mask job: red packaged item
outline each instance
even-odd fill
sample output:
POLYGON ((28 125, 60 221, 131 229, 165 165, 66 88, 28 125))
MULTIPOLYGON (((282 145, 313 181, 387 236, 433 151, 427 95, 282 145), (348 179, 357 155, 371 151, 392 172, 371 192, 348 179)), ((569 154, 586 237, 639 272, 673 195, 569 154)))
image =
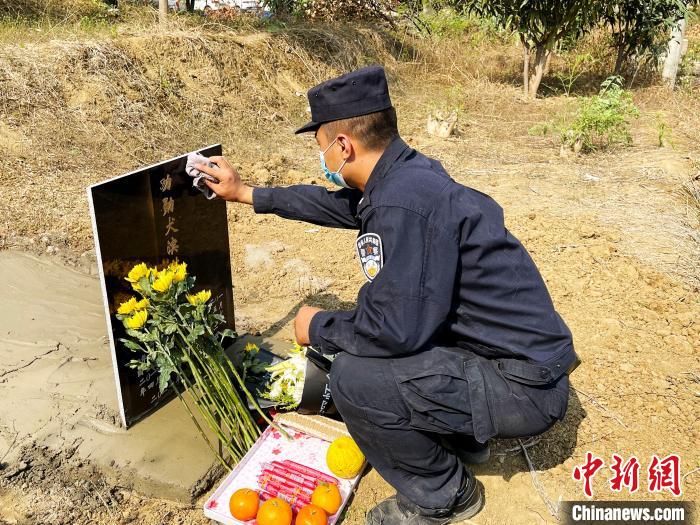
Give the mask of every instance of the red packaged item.
POLYGON ((281 462, 272 461, 273 464, 280 465, 314 480, 319 480, 328 483, 332 483, 338 485, 339 483, 338 479, 319 471, 309 467, 290 460, 285 460, 281 462))

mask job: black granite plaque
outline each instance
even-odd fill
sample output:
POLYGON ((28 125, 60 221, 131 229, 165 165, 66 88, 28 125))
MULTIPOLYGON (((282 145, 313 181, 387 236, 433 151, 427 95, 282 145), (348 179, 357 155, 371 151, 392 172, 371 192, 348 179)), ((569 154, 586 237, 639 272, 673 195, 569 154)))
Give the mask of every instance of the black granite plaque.
MULTIPOLYGON (((92 217, 97 259, 100 272, 121 413, 124 424, 128 427, 158 408, 175 395, 171 388, 159 394, 156 373, 143 374, 125 365, 136 355, 118 341, 126 335, 122 322, 116 318, 117 307, 134 294, 129 283, 124 278, 132 267, 140 262, 161 267, 175 260, 187 263, 189 274, 196 276, 196 290, 210 289, 226 320, 227 327, 234 330, 234 313, 226 205, 220 198, 209 200, 191 184, 193 179, 184 172, 187 154, 92 186, 87 189, 92 217)), ((221 145, 214 145, 198 151, 205 156, 221 155, 221 145)))

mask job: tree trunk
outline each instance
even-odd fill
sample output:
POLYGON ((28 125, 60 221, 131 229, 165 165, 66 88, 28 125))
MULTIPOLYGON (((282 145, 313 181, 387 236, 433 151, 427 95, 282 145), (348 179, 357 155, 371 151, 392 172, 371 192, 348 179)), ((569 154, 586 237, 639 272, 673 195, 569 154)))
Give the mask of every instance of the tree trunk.
POLYGON ((162 24, 166 21, 168 10, 168 0, 159 0, 159 19, 162 24))
POLYGON ((542 79, 544 75, 548 58, 551 53, 550 51, 546 49, 545 45, 539 44, 536 47, 534 70, 529 81, 529 96, 535 99, 542 79))
POLYGON ((525 40, 521 36, 521 40, 523 48, 523 86, 525 97, 529 97, 529 71, 530 53, 530 49, 528 45, 525 40))
POLYGON ((625 62, 626 54, 624 49, 625 47, 624 45, 620 44, 617 49, 617 55, 614 72, 615 75, 621 75, 623 63, 625 62))
POLYGON ((188 12, 193 12, 194 10, 194 8, 195 0, 186 0, 186 8, 188 12))
POLYGON ((551 61, 554 54, 554 50, 550 50, 547 54, 547 56, 543 75, 546 76, 549 74, 551 66, 551 61))
POLYGON ((662 77, 669 88, 674 89, 677 74, 682 55, 683 40, 686 23, 686 19, 682 19, 672 31, 671 38, 668 44, 668 48, 663 70, 662 77))

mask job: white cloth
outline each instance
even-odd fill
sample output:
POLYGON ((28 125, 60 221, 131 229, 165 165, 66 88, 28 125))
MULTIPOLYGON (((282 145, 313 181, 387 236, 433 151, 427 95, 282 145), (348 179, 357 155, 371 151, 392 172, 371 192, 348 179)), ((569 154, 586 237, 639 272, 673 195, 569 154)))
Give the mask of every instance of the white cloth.
POLYGON ((195 164, 202 164, 210 167, 214 167, 214 164, 206 157, 198 153, 190 153, 187 158, 187 161, 185 169, 186 173, 193 178, 193 186, 200 190, 204 194, 207 199, 212 199, 218 197, 205 183, 203 179, 209 180, 211 182, 217 182, 217 179, 208 174, 199 171, 195 166, 195 164))

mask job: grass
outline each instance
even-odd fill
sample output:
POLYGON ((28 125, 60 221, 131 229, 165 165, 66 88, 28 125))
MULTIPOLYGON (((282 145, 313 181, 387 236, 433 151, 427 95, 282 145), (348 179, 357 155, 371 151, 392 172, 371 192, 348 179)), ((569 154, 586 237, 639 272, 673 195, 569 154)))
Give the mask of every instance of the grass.
POLYGON ((685 200, 686 204, 693 214, 700 220, 700 172, 698 175, 685 183, 681 188, 681 197, 685 200))
POLYGON ((89 38, 102 39, 115 38, 119 36, 138 34, 155 30, 159 32, 190 31, 224 32, 233 30, 238 31, 275 31, 283 28, 284 24, 274 20, 260 18, 252 14, 241 14, 235 18, 218 19, 214 17, 204 17, 201 12, 171 12, 166 26, 162 27, 159 23, 157 10, 150 6, 134 5, 122 1, 119 10, 110 8, 98 1, 74 2, 83 6, 71 8, 65 7, 59 10, 45 9, 3 9, 3 0, 0 0, 0 42, 16 44, 36 43, 59 39, 72 40, 89 38))

